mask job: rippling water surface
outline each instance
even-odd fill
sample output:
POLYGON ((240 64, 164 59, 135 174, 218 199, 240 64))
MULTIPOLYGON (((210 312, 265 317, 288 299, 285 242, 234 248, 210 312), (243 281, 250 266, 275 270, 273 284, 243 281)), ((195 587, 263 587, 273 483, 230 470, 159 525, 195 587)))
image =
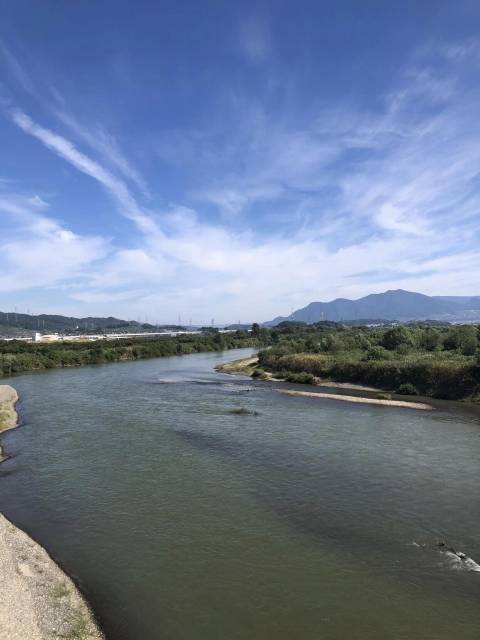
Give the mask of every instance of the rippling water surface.
POLYGON ((11 458, 0 466, 0 510, 39 540, 79 583, 91 602, 110 640, 292 640, 387 640, 477 640, 480 636, 480 573, 469 571, 434 545, 439 538, 480 562, 480 424, 477 416, 448 405, 428 412, 281 396, 272 384, 214 373, 213 367, 220 362, 251 353, 245 350, 220 354, 205 354, 38 373, 9 380, 20 393, 23 427, 7 433, 2 440, 11 458), (259 412, 257 416, 234 415, 229 411, 242 407, 259 412))

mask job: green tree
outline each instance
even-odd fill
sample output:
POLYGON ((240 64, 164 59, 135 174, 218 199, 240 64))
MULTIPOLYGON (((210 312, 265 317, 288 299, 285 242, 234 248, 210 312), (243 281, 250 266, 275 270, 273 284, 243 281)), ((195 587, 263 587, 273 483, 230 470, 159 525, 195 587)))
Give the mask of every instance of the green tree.
POLYGON ((259 324, 255 322, 255 323, 252 324, 252 335, 257 338, 259 337, 260 333, 260 328, 259 324))
POLYGON ((427 351, 433 351, 437 348, 440 343, 440 336, 437 330, 429 327, 422 331, 419 342, 421 347, 427 351))
POLYGON ((386 331, 382 338, 381 345, 385 348, 389 350, 394 350, 400 346, 405 345, 409 346, 412 345, 412 339, 410 333, 406 327, 402 326, 396 326, 386 331))
POLYGON ((223 336, 224 335, 219 332, 217 332, 214 337, 213 340, 215 346, 218 350, 222 350, 225 349, 225 341, 223 336))
POLYGON ((381 346, 373 346, 367 350, 364 356, 364 360, 369 360, 376 361, 390 359, 392 356, 388 350, 381 346))
POLYGON ((461 350, 463 355, 470 356, 475 354, 477 350, 478 346, 478 340, 476 336, 472 333, 465 336, 461 342, 461 350))

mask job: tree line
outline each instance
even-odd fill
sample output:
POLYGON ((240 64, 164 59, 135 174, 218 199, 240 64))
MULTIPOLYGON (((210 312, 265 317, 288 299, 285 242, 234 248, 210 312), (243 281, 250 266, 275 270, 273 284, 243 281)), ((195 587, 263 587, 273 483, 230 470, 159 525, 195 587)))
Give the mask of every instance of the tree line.
POLYGON ((259 347, 259 363, 255 375, 262 378, 264 372, 271 372, 292 382, 313 383, 319 379, 366 384, 394 392, 412 395, 418 394, 447 399, 480 398, 480 327, 475 325, 460 325, 456 326, 427 323, 417 323, 409 325, 366 327, 352 327, 333 322, 321 322, 314 324, 287 321, 273 328, 262 327, 254 323, 251 332, 241 330, 231 333, 221 333, 215 329, 205 329, 201 334, 112 341, 37 343, 17 341, 0 341, 0 376, 6 377, 33 370, 76 366, 250 347, 259 347))
POLYGON ((293 382, 312 383, 319 379, 367 384, 394 392, 412 395, 420 394, 439 398, 456 399, 480 397, 480 328, 474 325, 445 326, 419 323, 406 326, 378 327, 347 327, 333 323, 319 323, 312 325, 285 322, 270 331, 258 327, 256 333, 272 346, 259 352, 259 368, 256 375, 261 377, 262 370, 272 372, 293 382))
POLYGON ((0 341, 0 377, 6 377, 29 371, 61 367, 81 366, 111 362, 180 355, 254 346, 259 345, 259 340, 246 331, 225 334, 214 330, 208 330, 199 335, 186 335, 174 337, 136 338, 129 340, 124 339, 116 341, 101 340, 89 342, 75 342, 33 343, 21 341, 0 341))

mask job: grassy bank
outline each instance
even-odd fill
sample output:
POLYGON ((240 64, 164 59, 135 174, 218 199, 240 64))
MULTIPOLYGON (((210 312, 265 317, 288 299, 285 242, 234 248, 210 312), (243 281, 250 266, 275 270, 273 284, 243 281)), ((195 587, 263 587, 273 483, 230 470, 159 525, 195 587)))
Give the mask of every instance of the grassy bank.
POLYGON ((404 326, 376 328, 348 328, 338 325, 333 327, 307 325, 303 326, 282 326, 270 332, 271 348, 260 351, 258 370, 276 374, 291 382, 311 383, 332 381, 367 385, 406 395, 423 395, 437 398, 478 400, 480 396, 480 370, 479 331, 477 326, 404 326))
POLYGON ((50 368, 80 366, 94 364, 206 352, 255 346, 259 345, 259 340, 248 333, 241 331, 230 334, 222 334, 216 331, 210 331, 200 335, 152 338, 112 341, 41 343, 29 343, 17 341, 0 341, 0 377, 6 377, 25 372, 50 368))
POLYGON ((282 374, 286 379, 292 382, 311 383, 315 377, 325 380, 365 384, 408 395, 420 395, 449 399, 478 398, 480 393, 480 368, 478 364, 422 355, 397 358, 387 361, 365 361, 358 357, 342 355, 335 356, 303 353, 284 355, 275 354, 275 352, 262 352, 259 356, 260 366, 265 370, 282 374))

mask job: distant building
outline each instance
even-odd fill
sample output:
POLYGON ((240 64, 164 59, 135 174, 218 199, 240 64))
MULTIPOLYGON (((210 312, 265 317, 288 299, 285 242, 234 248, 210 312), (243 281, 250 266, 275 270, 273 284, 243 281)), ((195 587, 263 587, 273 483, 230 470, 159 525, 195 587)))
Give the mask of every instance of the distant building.
POLYGON ((58 333, 50 334, 43 334, 36 333, 35 336, 34 341, 37 342, 55 342, 60 340, 60 337, 58 333))

